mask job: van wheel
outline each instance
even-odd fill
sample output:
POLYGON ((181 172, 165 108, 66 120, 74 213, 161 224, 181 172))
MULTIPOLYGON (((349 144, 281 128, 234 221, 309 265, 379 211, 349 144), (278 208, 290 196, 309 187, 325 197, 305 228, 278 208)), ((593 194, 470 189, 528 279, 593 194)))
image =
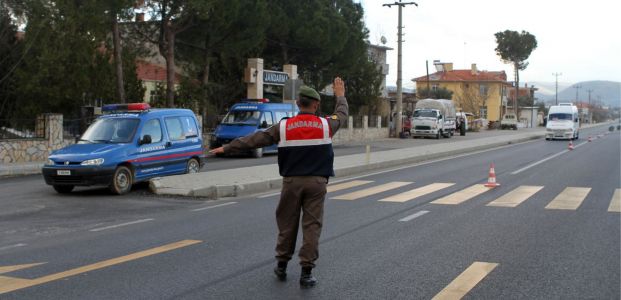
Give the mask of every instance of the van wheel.
POLYGON ((192 158, 188 160, 186 167, 186 172, 187 174, 191 174, 198 173, 200 170, 200 164, 197 159, 193 158, 192 158))
POLYGON ((72 185, 53 185, 53 187, 56 191, 57 192, 61 194, 66 194, 71 192, 74 188, 74 186, 72 185))
POLYGON ((257 148, 252 150, 251 155, 254 158, 261 158, 263 155, 263 148, 257 148))
POLYGON ((115 194, 120 195, 125 194, 131 190, 132 182, 132 175, 130 169, 124 166, 120 166, 116 168, 113 177, 112 182, 109 187, 110 191, 115 194))

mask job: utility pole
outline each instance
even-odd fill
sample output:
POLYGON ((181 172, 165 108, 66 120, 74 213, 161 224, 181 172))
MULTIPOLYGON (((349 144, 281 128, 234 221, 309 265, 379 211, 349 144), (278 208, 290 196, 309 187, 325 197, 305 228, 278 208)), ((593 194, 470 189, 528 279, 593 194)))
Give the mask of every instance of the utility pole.
POLYGON ((555 88, 556 86, 556 94, 555 99, 556 101, 556 105, 558 105, 558 76, 560 76, 563 74, 561 73, 553 73, 552 75, 556 77, 556 83, 555 88))
POLYGON ((578 93, 580 88, 581 90, 582 86, 578 84, 577 84, 572 87, 576 89, 576 105, 578 102, 578 96, 579 94, 578 93))
POLYGON ((591 93, 594 91, 591 89, 589 89, 587 90, 588 94, 588 117, 589 123, 592 123, 591 116, 591 93))
POLYGON ((403 36, 402 31, 402 8, 408 5, 413 5, 418 6, 418 4, 414 2, 403 2, 400 1, 389 4, 382 4, 390 8, 394 5, 398 6, 398 54, 397 77, 397 101, 396 106, 397 114, 395 122, 396 134, 400 137, 402 130, 402 110, 403 112, 402 103, 402 41, 403 43, 402 36, 403 36))

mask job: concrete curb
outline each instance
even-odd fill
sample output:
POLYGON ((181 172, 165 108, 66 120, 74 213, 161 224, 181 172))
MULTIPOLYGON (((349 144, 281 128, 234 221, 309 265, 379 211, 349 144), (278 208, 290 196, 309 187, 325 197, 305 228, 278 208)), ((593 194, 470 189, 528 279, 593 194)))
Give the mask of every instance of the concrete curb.
MULTIPOLYGON (((160 195, 171 195, 217 199, 225 197, 236 197, 252 195, 276 189, 282 187, 282 178, 277 173, 277 165, 265 165, 259 166, 221 171, 213 171, 208 174, 204 173, 173 176, 151 179, 150 188, 153 193, 160 195), (204 184, 205 180, 209 180, 210 176, 213 181, 217 179, 221 181, 225 178, 231 178, 231 184, 204 184), (250 175, 250 179, 245 181, 233 174, 250 175), (257 174, 253 179, 252 173, 257 174), (221 173, 220 177, 215 173, 221 173), (201 177, 203 180, 196 180, 201 177)), ((506 145, 542 138, 545 133, 534 133, 522 134, 515 136, 486 138, 479 140, 462 141, 451 144, 440 144, 382 151, 372 153, 373 157, 366 163, 366 154, 356 154, 335 158, 335 172, 338 177, 357 175, 369 171, 385 169, 461 154, 465 154, 506 145), (441 148, 447 148, 444 152, 441 148)))

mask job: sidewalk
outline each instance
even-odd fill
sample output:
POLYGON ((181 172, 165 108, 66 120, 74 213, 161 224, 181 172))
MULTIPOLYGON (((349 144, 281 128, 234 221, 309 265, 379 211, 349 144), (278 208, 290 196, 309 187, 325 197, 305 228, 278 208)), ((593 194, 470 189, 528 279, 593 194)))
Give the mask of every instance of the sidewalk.
MULTIPOLYGON (((281 187, 282 179, 278 172, 278 164, 272 164, 241 168, 222 170, 193 174, 172 176, 152 179, 150 183, 150 188, 153 193, 164 195, 176 195, 214 199, 226 197, 236 197, 270 191, 281 187)), ((545 129, 522 133, 518 131, 514 134, 488 137, 472 140, 457 141, 449 143, 416 146, 370 153, 369 157, 364 153, 335 157, 334 169, 337 177, 347 176, 364 173, 369 171, 399 166, 455 155, 467 153, 540 138, 544 136, 545 129)))

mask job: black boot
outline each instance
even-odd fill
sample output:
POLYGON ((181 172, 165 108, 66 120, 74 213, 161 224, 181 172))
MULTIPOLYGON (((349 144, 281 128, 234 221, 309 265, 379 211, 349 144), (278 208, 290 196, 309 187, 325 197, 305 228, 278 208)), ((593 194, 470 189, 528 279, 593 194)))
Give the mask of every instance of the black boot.
POLYGON ((274 268, 274 272, 277 277, 280 281, 285 281, 287 276, 286 270, 287 266, 287 262, 281 262, 283 261, 279 262, 278 262, 277 266, 274 268))
POLYGON ((302 267, 302 270, 300 280, 300 284, 302 288, 312 287, 316 285, 317 283, 317 279, 311 274, 312 268, 313 267, 302 267))

